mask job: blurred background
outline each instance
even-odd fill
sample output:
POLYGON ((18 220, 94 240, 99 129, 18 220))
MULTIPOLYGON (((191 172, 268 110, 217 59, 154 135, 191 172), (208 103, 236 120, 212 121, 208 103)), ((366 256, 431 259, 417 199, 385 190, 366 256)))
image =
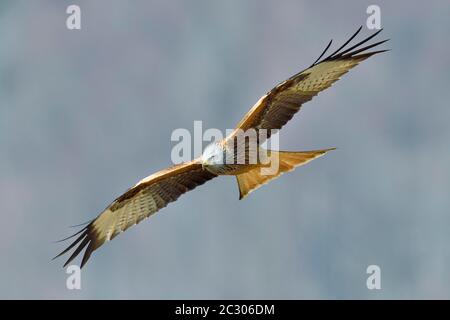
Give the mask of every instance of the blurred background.
MULTIPOLYGON (((450 298, 450 160, 449 55, 450 5, 443 1, 320 1, 146 1, 97 0, 93 1, 3 1, 0 6, 0 298, 67 299, 93 298, 240 299, 450 298), (366 8, 372 4, 380 5, 383 32, 378 39, 392 38, 384 47, 393 51, 369 59, 307 105, 280 133, 281 150, 302 150, 337 147, 335 151, 265 186, 239 202, 236 181, 232 177, 212 180, 98 250, 82 272, 82 290, 67 291, 64 259, 49 260, 67 245, 51 243, 78 230, 67 227, 93 218, 121 193, 142 178, 171 164, 171 132, 179 127, 192 130, 194 120, 203 120, 203 128, 232 128, 261 95, 286 78, 313 63, 331 37, 338 45, 344 42, 367 18, 366 8), (81 6, 82 30, 66 29, 66 7, 72 3, 81 6), (366 267, 375 264, 381 267, 381 290, 366 289, 366 267)), ((364 27, 361 38, 373 32, 364 27)))

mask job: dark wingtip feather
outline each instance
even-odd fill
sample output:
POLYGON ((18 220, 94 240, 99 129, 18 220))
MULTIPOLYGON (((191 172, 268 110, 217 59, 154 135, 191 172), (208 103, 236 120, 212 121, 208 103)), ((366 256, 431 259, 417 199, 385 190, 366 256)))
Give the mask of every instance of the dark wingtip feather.
POLYGON ((85 239, 87 236, 87 232, 88 231, 84 230, 86 232, 84 232, 75 240, 64 250, 53 258, 51 259, 53 260, 63 255, 73 248, 75 246, 81 241, 85 239))
POLYGON ((326 47, 320 55, 314 62, 311 66, 313 66, 319 61, 329 48, 331 45, 333 41, 333 39, 331 39, 326 47))
POLYGON ((54 243, 58 243, 63 242, 74 237, 87 229, 84 228, 80 230, 74 234, 65 238, 58 240, 52 242, 54 243))
POLYGON ((372 51, 367 53, 363 53, 352 56, 352 58, 359 59, 363 59, 368 58, 376 54, 382 53, 384 52, 388 52, 392 50, 390 49, 384 49, 382 50, 372 51))
POLYGON ((370 40, 379 34, 384 29, 381 29, 379 30, 373 34, 366 38, 349 48, 341 52, 335 57, 332 58, 336 58, 342 56, 347 53, 352 51, 352 50, 357 48, 370 40))
POLYGON ((80 268, 83 268, 85 264, 86 264, 95 248, 94 247, 94 241, 90 241, 88 246, 83 256, 80 268))
POLYGON ((67 267, 80 253, 87 245, 88 247, 84 255, 81 267, 85 265, 91 254, 94 249, 92 244, 93 240, 91 236, 90 224, 73 235, 59 241, 60 242, 71 238, 81 233, 78 238, 72 242, 69 246, 60 253, 51 259, 53 260, 65 254, 69 251, 76 246, 75 250, 64 264, 63 268, 67 267))
POLYGON ((92 219, 86 222, 75 225, 69 226, 69 228, 74 228, 87 225, 94 221, 96 219, 92 219))
MULTIPOLYGON (((313 66, 323 62, 328 61, 344 58, 350 58, 354 57, 358 54, 370 49, 383 43, 391 39, 384 40, 361 48, 362 45, 372 39, 380 33, 383 29, 377 31, 356 44, 346 49, 345 48, 359 33, 362 29, 361 25, 356 32, 341 46, 335 51, 331 54, 318 62, 320 58, 314 62, 313 66)), ((378 53, 384 52, 389 50, 379 50, 367 54, 369 56, 378 53)), ((362 57, 363 55, 361 54, 357 57, 362 57)))
POLYGON ((341 56, 343 58, 352 57, 358 54, 377 46, 386 42, 390 40, 391 39, 387 39, 387 40, 380 41, 378 42, 353 51, 341 56))
POLYGON ((362 29, 362 24, 353 35, 340 47, 327 57, 326 59, 328 59, 332 57, 345 47, 349 43, 357 36, 362 29))
POLYGON ((78 254, 88 245, 91 240, 90 241, 89 237, 85 237, 81 243, 80 243, 76 249, 68 259, 65 263, 63 267, 64 268, 71 262, 75 259, 78 254))

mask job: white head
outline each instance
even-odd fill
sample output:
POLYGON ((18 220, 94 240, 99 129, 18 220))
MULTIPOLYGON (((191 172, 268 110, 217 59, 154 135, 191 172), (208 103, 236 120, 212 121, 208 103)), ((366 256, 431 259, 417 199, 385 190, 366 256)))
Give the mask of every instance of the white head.
POLYGON ((220 165, 224 164, 224 151, 220 144, 215 142, 210 144, 204 149, 201 159, 202 159, 202 164, 205 166, 209 166, 220 165))

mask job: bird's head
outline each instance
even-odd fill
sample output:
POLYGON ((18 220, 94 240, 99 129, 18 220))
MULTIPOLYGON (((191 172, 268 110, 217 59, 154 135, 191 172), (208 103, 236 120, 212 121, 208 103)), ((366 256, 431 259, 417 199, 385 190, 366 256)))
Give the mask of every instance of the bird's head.
POLYGON ((216 166, 224 164, 224 151, 220 144, 215 142, 210 144, 204 149, 204 150, 201 157, 202 165, 204 167, 212 166, 216 166))

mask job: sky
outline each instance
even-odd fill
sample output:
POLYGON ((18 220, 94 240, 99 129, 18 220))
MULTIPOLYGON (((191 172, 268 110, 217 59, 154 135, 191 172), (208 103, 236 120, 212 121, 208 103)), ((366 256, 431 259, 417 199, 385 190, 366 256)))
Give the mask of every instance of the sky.
POLYGON ((448 40, 450 5, 444 1, 281 1, 152 1, 88 0, 54 1, 2 1, 0 5, 0 214, 0 299, 411 299, 450 298, 450 203, 449 92, 450 48, 448 40), (50 260, 67 245, 53 242, 78 230, 68 227, 95 218, 110 202, 143 177, 171 165, 172 132, 182 127, 192 131, 195 121, 202 121, 203 128, 231 129, 262 95, 285 79, 312 64, 332 37, 338 46, 363 24, 361 38, 375 32, 366 28, 367 6, 377 4, 381 10, 382 39, 391 38, 384 46, 392 51, 370 58, 308 104, 280 131, 281 150, 307 150, 337 147, 335 151, 271 182, 240 202, 236 179, 222 176, 189 193, 95 252, 81 274, 81 290, 67 290, 64 259, 50 260), (73 3, 81 7, 81 30, 66 29, 67 7, 73 3), (381 271, 381 290, 367 289, 367 266, 378 265, 381 271))

